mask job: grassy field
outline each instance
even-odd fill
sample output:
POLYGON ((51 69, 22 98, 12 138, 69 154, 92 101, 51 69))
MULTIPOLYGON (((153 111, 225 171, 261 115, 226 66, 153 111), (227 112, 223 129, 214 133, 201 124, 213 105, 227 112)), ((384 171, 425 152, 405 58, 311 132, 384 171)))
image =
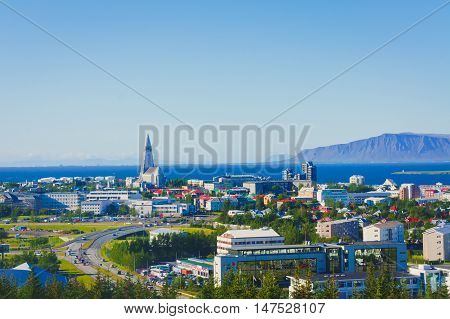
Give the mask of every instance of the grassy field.
POLYGON ((109 277, 115 281, 119 281, 123 280, 122 278, 115 274, 101 267, 96 267, 97 270, 99 274, 109 277))
POLYGON ((206 228, 191 227, 179 226, 174 226, 169 228, 171 229, 177 230, 190 233, 200 232, 203 232, 208 235, 214 232, 214 230, 206 228))
MULTIPOLYGON (((11 251, 16 250, 23 249, 27 249, 31 248, 29 242, 30 238, 21 238, 9 237, 6 239, 2 239, 2 243, 8 244, 10 245, 10 249, 11 251)), ((65 242, 59 237, 57 236, 50 236, 48 237, 49 241, 49 245, 52 247, 55 247, 65 242)))
POLYGON ((16 226, 25 226, 31 230, 37 230, 53 232, 57 232, 74 233, 78 232, 87 233, 122 227, 125 225, 119 222, 109 222, 107 223, 26 223, 0 224, 0 228, 9 229, 16 226))
POLYGON ((78 269, 75 265, 64 259, 60 258, 60 272, 62 275, 66 275, 70 277, 76 277, 76 278, 79 282, 84 284, 86 287, 90 287, 94 282, 94 278, 90 275, 86 275, 78 269))

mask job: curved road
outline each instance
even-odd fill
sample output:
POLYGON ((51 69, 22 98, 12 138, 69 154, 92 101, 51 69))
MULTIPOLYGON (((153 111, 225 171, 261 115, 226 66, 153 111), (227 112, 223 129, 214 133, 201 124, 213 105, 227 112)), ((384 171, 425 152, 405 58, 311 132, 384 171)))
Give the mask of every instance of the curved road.
MULTIPOLYGON (((100 232, 95 232, 78 237, 75 239, 67 242, 60 246, 62 248, 67 247, 67 251, 73 251, 77 255, 84 258, 87 262, 85 265, 80 263, 74 265, 83 272, 90 275, 96 275, 98 272, 97 267, 101 267, 123 278, 126 276, 117 274, 117 270, 114 272, 110 264, 104 262, 100 255, 100 249, 103 244, 113 239, 136 233, 143 231, 143 226, 127 226, 116 229, 102 231, 100 232), (82 245, 89 241, 93 241, 86 250, 82 249, 82 245)), ((73 263, 76 257, 65 254, 65 259, 72 263, 73 263)))

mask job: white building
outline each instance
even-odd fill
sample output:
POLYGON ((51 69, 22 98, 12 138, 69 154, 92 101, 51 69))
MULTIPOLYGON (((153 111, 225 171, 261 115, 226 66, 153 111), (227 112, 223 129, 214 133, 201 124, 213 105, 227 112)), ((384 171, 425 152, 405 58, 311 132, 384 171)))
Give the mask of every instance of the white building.
POLYGON ((284 243, 284 237, 281 236, 272 229, 270 228, 264 227, 260 229, 250 230, 229 230, 223 234, 217 237, 217 254, 228 254, 230 250, 237 248, 241 249, 245 248, 263 246, 280 245, 284 243))
POLYGON ((377 191, 370 191, 372 192, 356 193, 349 193, 348 196, 350 202, 352 203, 359 204, 363 204, 367 198, 375 198, 373 197, 380 198, 390 198, 392 194, 391 192, 377 191))
POLYGON ((103 215, 105 212, 107 207, 113 203, 112 201, 104 200, 98 201, 94 200, 96 201, 85 201, 81 203, 81 211, 84 213, 88 213, 96 215, 103 215))
POLYGON ((192 213, 195 212, 195 208, 192 204, 184 203, 174 203, 170 204, 153 204, 152 212, 152 216, 153 215, 161 217, 181 217, 192 213))
POLYGON ((44 193, 39 196, 39 209, 65 209, 73 211, 81 207, 81 202, 85 199, 85 195, 81 193, 71 192, 56 192, 52 193, 44 193))
POLYGON ((404 242, 404 227, 402 223, 395 221, 388 221, 386 222, 381 222, 371 225, 367 226, 363 228, 363 241, 385 241, 404 242))
POLYGON ((147 217, 152 216, 153 202, 154 201, 148 200, 132 200, 127 203, 130 208, 134 208, 136 212, 139 216, 143 216, 147 217))
POLYGON ((140 200, 141 196, 138 191, 116 190, 105 190, 101 191, 93 191, 88 194, 87 194, 86 198, 88 201, 91 200, 102 200, 119 201, 136 200, 140 200))
POLYGON ((349 178, 349 182, 350 184, 363 185, 365 184, 365 180, 364 176, 360 175, 353 175, 349 178))
POLYGON ((380 184, 381 188, 382 188, 393 191, 398 189, 398 187, 396 183, 391 179, 386 179, 384 183, 381 186, 380 184))
POLYGON ((55 177, 44 177, 46 178, 42 178, 38 179, 38 183, 43 184, 49 184, 53 183, 56 179, 55 177))
POLYGON ((384 204, 389 205, 391 201, 391 199, 387 197, 386 198, 380 197, 369 197, 365 199, 364 200, 364 204, 371 206, 379 204, 384 204))
POLYGON ((423 234, 423 255, 425 260, 430 261, 443 261, 450 260, 450 225, 444 225, 446 226, 436 227, 426 230, 423 234))
POLYGON ((204 180, 193 179, 189 179, 188 181, 187 179, 187 184, 191 186, 202 187, 204 186, 204 180))
POLYGON ((343 189, 319 189, 317 193, 317 201, 321 203, 324 206, 328 200, 332 200, 334 202, 340 202, 344 204, 344 205, 348 205, 349 201, 349 196, 347 190, 343 189))

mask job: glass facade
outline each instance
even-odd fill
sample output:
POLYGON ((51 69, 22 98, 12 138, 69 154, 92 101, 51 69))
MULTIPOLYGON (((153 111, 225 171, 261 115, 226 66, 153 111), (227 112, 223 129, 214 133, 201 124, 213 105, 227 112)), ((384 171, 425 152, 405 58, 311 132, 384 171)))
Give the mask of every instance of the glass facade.
POLYGON ((368 265, 372 264, 376 271, 381 270, 382 267, 386 267, 390 272, 395 272, 397 269, 397 248, 375 248, 373 249, 359 249, 355 250, 355 272, 366 272, 368 265))
POLYGON ((328 273, 337 273, 341 272, 341 266, 340 264, 341 260, 340 253, 341 249, 339 248, 328 248, 326 249, 327 259, 327 263, 326 268, 328 273))
POLYGON ((239 272, 253 275, 257 278, 261 278, 265 273, 269 272, 273 272, 275 276, 279 278, 284 277, 288 275, 293 275, 297 269, 306 269, 310 267, 312 273, 315 273, 316 269, 316 259, 310 258, 312 259, 296 259, 274 260, 269 260, 249 261, 239 262, 237 268, 239 272))

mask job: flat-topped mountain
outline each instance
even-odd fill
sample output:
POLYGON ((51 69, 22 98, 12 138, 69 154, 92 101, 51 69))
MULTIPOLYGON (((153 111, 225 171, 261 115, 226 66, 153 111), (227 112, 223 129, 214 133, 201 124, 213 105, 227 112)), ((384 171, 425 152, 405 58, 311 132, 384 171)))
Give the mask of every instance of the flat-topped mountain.
POLYGON ((416 162, 450 162, 450 135, 403 133, 397 134, 385 134, 378 136, 352 142, 345 144, 340 144, 304 150, 301 154, 305 160, 321 163, 383 163, 416 162))

